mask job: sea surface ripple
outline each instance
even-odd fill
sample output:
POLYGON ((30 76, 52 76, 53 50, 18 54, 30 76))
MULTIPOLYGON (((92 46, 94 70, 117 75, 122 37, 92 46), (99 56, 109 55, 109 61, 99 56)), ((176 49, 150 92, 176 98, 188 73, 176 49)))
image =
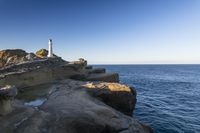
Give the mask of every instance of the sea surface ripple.
POLYGON ((119 73, 121 83, 127 84, 136 88, 137 92, 137 101, 136 108, 134 112, 134 116, 141 121, 149 125, 153 128, 156 133, 200 133, 200 65, 95 65, 95 67, 102 67, 106 68, 108 72, 115 72, 119 73))

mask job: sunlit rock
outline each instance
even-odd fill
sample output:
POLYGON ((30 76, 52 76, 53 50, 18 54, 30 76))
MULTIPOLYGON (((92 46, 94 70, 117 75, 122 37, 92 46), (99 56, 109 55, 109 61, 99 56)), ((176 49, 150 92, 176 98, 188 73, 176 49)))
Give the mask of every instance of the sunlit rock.
POLYGON ((13 65, 26 61, 26 57, 27 53, 23 50, 19 49, 14 49, 10 50, 12 49, 6 49, 8 50, 4 50, 0 51, 0 68, 3 67, 11 65, 13 65))
POLYGON ((102 82, 104 83, 99 82, 101 83, 90 83, 83 85, 84 89, 85 87, 89 93, 95 97, 97 97, 101 99, 104 102, 110 106, 124 113, 124 114, 132 116, 133 111, 135 107, 136 101, 136 92, 134 88, 124 85, 117 83, 108 83, 102 82))
POLYGON ((40 57, 41 58, 46 58, 48 54, 48 50, 44 49, 41 49, 36 52, 36 56, 40 57))

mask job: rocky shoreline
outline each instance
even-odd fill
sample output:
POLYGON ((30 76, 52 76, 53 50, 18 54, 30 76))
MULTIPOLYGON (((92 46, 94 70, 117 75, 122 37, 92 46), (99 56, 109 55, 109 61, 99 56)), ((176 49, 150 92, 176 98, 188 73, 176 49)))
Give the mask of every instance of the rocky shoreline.
POLYGON ((116 73, 106 73, 105 68, 93 68, 87 65, 87 61, 83 59, 79 59, 79 61, 68 62, 55 55, 53 58, 47 58, 47 51, 43 49, 36 52, 36 54, 26 52, 22 50, 8 50, 0 51, 0 121, 0 132, 4 133, 28 133, 26 132, 33 133, 152 133, 153 131, 150 127, 136 120, 132 114, 134 110, 136 102, 136 90, 133 88, 125 85, 119 84, 119 75, 116 73), (18 89, 18 96, 31 90, 31 86, 40 86, 48 83, 47 91, 45 89, 43 97, 41 94, 42 89, 34 89, 34 90, 38 96, 33 98, 33 92, 27 96, 34 101, 43 98, 44 100, 39 104, 37 106, 29 104, 25 104, 26 100, 22 98, 14 98, 16 93, 5 98, 7 93, 3 93, 7 84, 11 91, 13 87, 18 89), (13 109, 6 110, 8 106, 13 109))

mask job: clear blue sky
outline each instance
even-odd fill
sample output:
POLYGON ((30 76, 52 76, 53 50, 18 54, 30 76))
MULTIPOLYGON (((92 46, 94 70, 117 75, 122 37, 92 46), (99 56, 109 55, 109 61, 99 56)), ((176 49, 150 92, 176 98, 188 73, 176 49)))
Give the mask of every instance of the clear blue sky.
POLYGON ((67 60, 75 60, 81 57, 87 59, 89 63, 100 64, 127 64, 131 63, 135 64, 152 63, 200 63, 200 0, 0 0, 0 49, 17 48, 23 49, 29 52, 33 52, 41 48, 48 48, 47 42, 49 38, 52 38, 54 42, 54 53, 60 56, 67 60))

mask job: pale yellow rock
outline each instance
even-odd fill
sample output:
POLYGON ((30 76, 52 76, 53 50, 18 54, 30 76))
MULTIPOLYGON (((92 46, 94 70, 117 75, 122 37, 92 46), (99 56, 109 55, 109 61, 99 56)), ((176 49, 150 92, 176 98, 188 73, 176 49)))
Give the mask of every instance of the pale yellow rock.
POLYGON ((48 50, 44 49, 41 49, 36 52, 36 56, 41 57, 39 58, 43 58, 47 57, 48 53, 48 50))
POLYGON ((102 82, 104 83, 88 83, 84 85, 83 86, 87 88, 104 88, 105 89, 106 88, 112 91, 122 91, 131 92, 130 86, 129 88, 128 86, 117 83, 108 83, 102 82))

